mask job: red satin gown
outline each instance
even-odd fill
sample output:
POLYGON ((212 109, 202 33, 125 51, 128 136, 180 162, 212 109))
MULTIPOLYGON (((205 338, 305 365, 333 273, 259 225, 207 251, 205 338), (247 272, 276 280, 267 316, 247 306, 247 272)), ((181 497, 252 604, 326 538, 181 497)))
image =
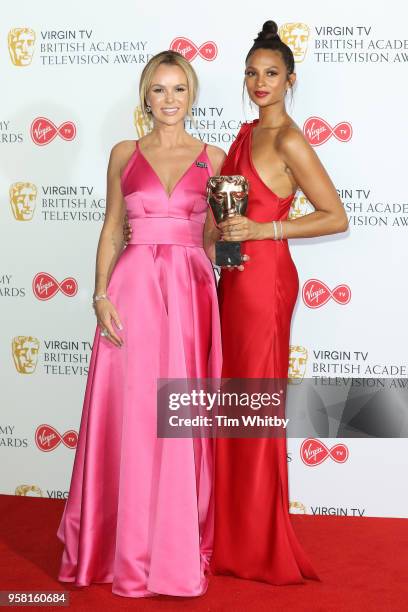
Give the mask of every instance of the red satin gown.
MULTIPOLYGON (((274 439, 269 438, 235 439, 219 438, 216 446, 215 505, 215 540, 211 568, 214 574, 227 574, 277 585, 302 583, 305 578, 319 579, 294 534, 289 515, 286 438, 274 439)), ((287 378, 288 370, 290 325, 299 285, 297 272, 290 254, 287 241, 268 240, 242 242, 242 252, 251 256, 243 271, 222 271, 219 287, 219 296, 223 350, 223 378, 287 378)), ((249 182, 248 218, 258 222, 287 219, 293 195, 281 199, 267 187, 258 174, 251 160, 252 130, 257 121, 243 125, 224 163, 221 174, 231 175, 236 174, 244 175, 249 182)))

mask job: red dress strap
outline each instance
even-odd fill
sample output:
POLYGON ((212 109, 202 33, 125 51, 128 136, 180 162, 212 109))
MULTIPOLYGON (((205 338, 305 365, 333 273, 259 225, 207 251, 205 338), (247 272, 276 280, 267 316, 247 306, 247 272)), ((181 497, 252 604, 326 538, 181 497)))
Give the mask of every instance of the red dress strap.
POLYGON ((246 138, 253 126, 253 122, 246 122, 242 124, 242 125, 236 137, 229 150, 228 155, 226 159, 222 168, 221 173, 227 175, 231 175, 236 174, 235 168, 237 164, 237 160, 239 157, 241 152, 241 148, 246 138))

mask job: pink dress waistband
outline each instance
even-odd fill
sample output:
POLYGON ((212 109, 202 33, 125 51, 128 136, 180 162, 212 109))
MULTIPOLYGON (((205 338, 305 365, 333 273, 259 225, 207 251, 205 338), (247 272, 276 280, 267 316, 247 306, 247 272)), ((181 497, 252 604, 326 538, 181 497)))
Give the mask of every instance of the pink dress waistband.
POLYGON ((132 230, 132 235, 129 244, 164 244, 197 247, 203 247, 203 224, 198 222, 192 221, 187 219, 171 217, 147 217, 143 218, 134 218, 129 220, 132 230))

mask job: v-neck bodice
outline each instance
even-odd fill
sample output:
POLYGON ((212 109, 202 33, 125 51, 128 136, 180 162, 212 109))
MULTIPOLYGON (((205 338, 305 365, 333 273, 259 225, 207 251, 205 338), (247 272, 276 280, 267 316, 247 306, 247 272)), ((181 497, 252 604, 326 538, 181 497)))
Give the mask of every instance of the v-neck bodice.
POLYGON ((158 173, 155 169, 152 163, 148 160, 143 152, 140 148, 139 142, 136 140, 136 146, 139 150, 140 155, 144 158, 148 165, 160 184, 166 196, 170 199, 176 191, 179 184, 192 166, 196 163, 205 149, 207 145, 205 144, 202 148, 200 152, 191 163, 185 169, 177 180, 174 184, 172 189, 168 192, 165 187, 163 182, 160 177, 158 173))
POLYGON ((174 186, 172 192, 168 195, 156 172, 140 150, 139 146, 136 144, 135 150, 123 172, 121 181, 122 191, 126 204, 129 219, 152 217, 169 217, 185 219, 203 224, 205 220, 207 208, 206 193, 207 178, 213 174, 205 145, 199 155, 185 171, 174 186))

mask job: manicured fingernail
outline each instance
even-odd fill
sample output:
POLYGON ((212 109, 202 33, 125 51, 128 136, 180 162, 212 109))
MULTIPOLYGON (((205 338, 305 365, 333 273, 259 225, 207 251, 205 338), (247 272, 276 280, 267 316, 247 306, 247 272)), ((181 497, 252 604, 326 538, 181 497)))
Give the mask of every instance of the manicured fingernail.
POLYGON ((121 323, 119 323, 119 326, 118 326, 120 330, 123 330, 123 327, 121 323))

